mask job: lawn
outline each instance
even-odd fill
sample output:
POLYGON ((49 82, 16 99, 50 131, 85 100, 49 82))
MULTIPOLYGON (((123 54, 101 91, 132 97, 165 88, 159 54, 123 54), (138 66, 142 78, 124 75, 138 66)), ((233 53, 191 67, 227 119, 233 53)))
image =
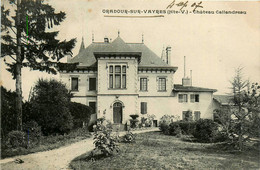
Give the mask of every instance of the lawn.
POLYGON ((234 170, 241 169, 260 169, 259 160, 259 152, 256 148, 242 152, 220 149, 219 145, 215 144, 195 143, 188 141, 183 141, 182 139, 171 136, 164 135, 160 132, 148 132, 150 133, 137 134, 135 143, 119 143, 120 152, 110 157, 104 157, 94 161, 89 161, 89 153, 84 154, 76 158, 71 162, 70 167, 73 169, 229 169, 227 170, 234 169, 234 170))

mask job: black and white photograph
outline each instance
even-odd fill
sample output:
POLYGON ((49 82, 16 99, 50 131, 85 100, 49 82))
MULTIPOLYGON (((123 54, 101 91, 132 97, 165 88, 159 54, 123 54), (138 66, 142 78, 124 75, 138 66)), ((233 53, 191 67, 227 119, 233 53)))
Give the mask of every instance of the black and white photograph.
POLYGON ((1 0, 1 56, 0 60, 1 110, 1 133, 0 168, 4 170, 87 170, 91 169, 110 170, 148 170, 152 169, 183 170, 207 170, 211 169, 228 170, 260 170, 260 5, 259 1, 179 0, 120 0, 1 0))

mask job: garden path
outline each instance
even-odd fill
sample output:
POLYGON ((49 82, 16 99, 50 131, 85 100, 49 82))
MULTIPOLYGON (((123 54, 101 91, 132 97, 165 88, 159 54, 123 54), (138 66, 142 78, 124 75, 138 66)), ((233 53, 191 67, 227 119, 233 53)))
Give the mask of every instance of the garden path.
MULTIPOLYGON (((8 158, 1 160, 0 161, 0 169, 7 170, 61 170, 61 169, 65 170, 69 169, 69 163, 75 158, 87 152, 91 151, 94 147, 92 138, 90 138, 74 143, 70 145, 66 146, 56 149, 48 151, 41 152, 25 155, 20 156, 16 156, 12 158, 8 158), (18 164, 13 161, 18 158, 24 161, 24 163, 18 164)), ((149 129, 138 131, 133 131, 133 133, 141 133, 153 131, 157 131, 160 129, 156 128, 152 128, 154 129, 149 129)), ((123 135, 126 133, 124 132, 120 132, 119 135, 123 135)))

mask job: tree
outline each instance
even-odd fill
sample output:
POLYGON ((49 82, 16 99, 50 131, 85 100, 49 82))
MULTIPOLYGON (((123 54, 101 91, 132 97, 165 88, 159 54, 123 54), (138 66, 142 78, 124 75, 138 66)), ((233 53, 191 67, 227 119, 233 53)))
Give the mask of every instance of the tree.
POLYGON ((42 127, 42 131, 45 135, 50 134, 61 133, 61 134, 69 132, 73 126, 73 119, 69 109, 70 98, 71 96, 68 90, 65 85, 58 81, 53 79, 49 81, 47 80, 39 79, 33 89, 32 96, 30 101, 31 107, 30 120, 34 120, 42 127))
POLYGON ((259 123, 259 115, 260 111, 259 106, 259 90, 258 92, 259 87, 257 83, 256 84, 252 84, 252 88, 250 90, 249 85, 250 85, 248 81, 243 79, 242 70, 244 69, 240 67, 236 69, 234 78, 231 82, 232 86, 233 97, 232 99, 233 105, 231 105, 231 114, 234 115, 234 119, 232 120, 234 125, 233 128, 233 133, 237 135, 238 135, 238 146, 241 151, 243 148, 244 142, 246 142, 252 135, 252 133, 253 129, 260 130, 255 128, 259 128, 259 125, 257 127, 257 122, 259 123))
POLYGON ((24 67, 28 67, 34 70, 45 71, 49 73, 57 73, 54 65, 67 55, 72 55, 71 51, 75 44, 75 39, 61 41, 57 39, 58 31, 46 30, 51 28, 55 25, 59 25, 65 18, 65 13, 63 12, 56 13, 54 8, 47 4, 43 4, 43 0, 9 0, 9 9, 5 9, 5 3, 1 7, 1 57, 4 58, 10 57, 12 61, 4 59, 7 66, 7 70, 12 73, 13 79, 16 79, 16 90, 17 96, 16 100, 17 120, 17 129, 22 131, 22 94, 21 69, 24 67), (11 15, 11 10, 15 11, 12 17, 11 15))

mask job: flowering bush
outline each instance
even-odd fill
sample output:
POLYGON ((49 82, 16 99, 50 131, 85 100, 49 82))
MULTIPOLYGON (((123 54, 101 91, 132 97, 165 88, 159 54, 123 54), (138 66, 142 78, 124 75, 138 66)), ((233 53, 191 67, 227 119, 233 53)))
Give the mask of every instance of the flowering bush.
POLYGON ((114 151, 118 152, 119 150, 119 148, 116 141, 117 141, 117 138, 111 135, 112 129, 109 128, 104 125, 100 122, 96 124, 98 125, 94 125, 94 141, 95 149, 93 150, 97 150, 101 151, 102 155, 107 156, 111 155, 115 152, 114 151))
POLYGON ((135 136, 130 130, 128 131, 127 132, 123 137, 123 141, 127 143, 131 143, 135 141, 135 136))

